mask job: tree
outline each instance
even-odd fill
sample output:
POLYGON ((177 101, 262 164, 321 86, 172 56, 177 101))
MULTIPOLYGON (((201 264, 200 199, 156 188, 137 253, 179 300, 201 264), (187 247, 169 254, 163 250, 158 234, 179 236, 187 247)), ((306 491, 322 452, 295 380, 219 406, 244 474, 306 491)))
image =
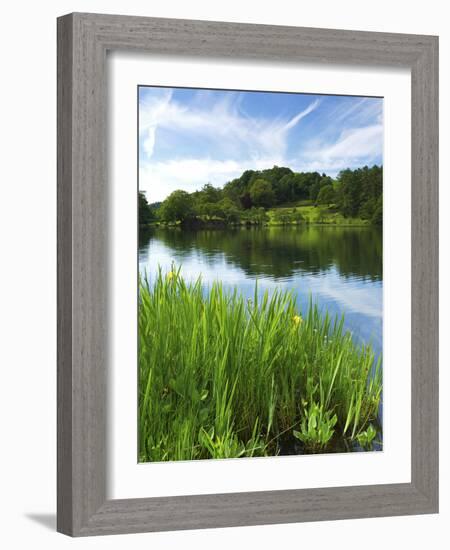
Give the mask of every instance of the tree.
POLYGON ((277 182, 275 186, 272 184, 276 198, 277 204, 280 204, 291 201, 295 199, 293 192, 293 186, 294 178, 293 174, 286 174, 277 182))
POLYGON ((295 173, 292 179, 292 200, 302 200, 309 199, 309 194, 308 179, 306 173, 295 173))
POLYGON ((326 218, 326 213, 324 208, 318 207, 317 210, 317 214, 315 220, 316 223, 324 223, 326 218))
POLYGON ((335 200, 335 192, 332 185, 328 184, 323 187, 320 190, 317 197, 317 201, 316 201, 318 205, 328 205, 332 204, 335 200))
POLYGON ((353 170, 347 169, 340 172, 338 176, 339 184, 339 195, 338 207, 345 217, 353 217, 357 215, 361 204, 361 192, 362 188, 361 183, 361 177, 360 170, 353 170))
POLYGON ((218 204, 219 203, 209 202, 203 202, 205 203, 200 203, 196 208, 197 213, 207 218, 211 218, 217 216, 217 212, 219 211, 218 204))
POLYGON ((149 205, 146 198, 145 193, 139 190, 138 197, 138 215, 139 225, 147 225, 155 220, 155 215, 153 209, 149 205))
POLYGON ((382 198, 381 195, 377 202, 374 212, 371 219, 371 223, 374 225, 382 225, 383 221, 383 209, 382 198))
POLYGON ((320 182, 321 181, 317 180, 309 187, 309 197, 311 201, 315 202, 317 199, 318 195, 320 191, 320 182))
POLYGON ((170 194, 162 204, 160 208, 160 216, 163 221, 170 222, 175 222, 179 221, 182 222, 193 218, 195 215, 194 201, 192 196, 184 190, 176 190, 170 194))
POLYGON ((364 219, 373 219, 378 202, 382 196, 383 188, 382 167, 375 165, 371 168, 365 167, 354 170, 347 169, 340 172, 336 185, 336 203, 339 210, 346 217, 352 217, 359 216, 364 219))
POLYGON ((200 190, 199 194, 202 199, 206 202, 211 203, 215 203, 219 201, 222 197, 222 190, 213 186, 209 183, 204 185, 202 189, 200 190))
POLYGON ((274 210, 273 215, 273 221, 278 224, 286 224, 290 223, 290 216, 288 212, 284 209, 279 208, 274 210))
POLYGON ((301 212, 294 208, 291 215, 292 222, 297 223, 301 223, 305 221, 305 219, 301 213, 301 212))
POLYGON ((252 203, 257 206, 268 208, 274 205, 275 201, 275 196, 272 187, 271 183, 266 180, 259 178, 254 181, 251 186, 249 192, 252 203))
POLYGON ((368 200, 361 205, 359 212, 359 217, 362 219, 371 219, 374 213, 377 206, 377 201, 373 198, 369 198, 368 200))
POLYGON ((245 211, 242 215, 242 219, 248 224, 262 225, 268 222, 269 218, 264 208, 260 207, 260 208, 253 207, 250 209, 245 211))
POLYGON ((238 222, 240 219, 240 213, 233 201, 228 198, 223 198, 218 204, 217 202, 217 206, 220 210, 220 215, 218 215, 228 223, 238 222))
POLYGON ((241 205, 244 210, 250 209, 252 206, 252 200, 249 193, 247 191, 239 196, 239 200, 241 205))
MULTIPOLYGON (((248 193, 248 189, 251 182, 259 173, 252 170, 246 170, 240 177, 230 181, 231 182, 226 183, 223 189, 223 195, 229 198, 237 205, 242 204, 243 208, 251 208, 251 203, 248 207, 241 198, 244 194, 248 193)), ((248 202, 250 199, 248 196, 248 202)), ((247 202, 245 198, 246 204, 247 202)))

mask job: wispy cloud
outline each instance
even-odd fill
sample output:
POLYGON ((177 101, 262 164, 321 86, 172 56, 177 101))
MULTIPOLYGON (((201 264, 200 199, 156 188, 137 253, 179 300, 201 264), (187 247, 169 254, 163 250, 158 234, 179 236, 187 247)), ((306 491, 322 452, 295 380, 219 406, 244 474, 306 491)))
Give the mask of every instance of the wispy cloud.
POLYGON ((294 127, 300 120, 312 112, 318 107, 320 102, 319 100, 315 100, 305 109, 296 115, 289 121, 284 125, 283 131, 287 131, 294 127))
POLYGON ((319 100, 312 101, 309 106, 291 118, 281 117, 271 118, 263 116, 250 116, 241 109, 239 95, 229 96, 222 94, 217 101, 208 101, 207 105, 195 104, 189 107, 172 99, 172 91, 163 89, 160 94, 147 96, 140 102, 140 132, 143 149, 147 159, 152 158, 155 145, 155 137, 157 130, 167 130, 178 135, 178 139, 183 136, 188 140, 205 138, 221 146, 222 154, 228 152, 232 154, 237 152, 246 153, 249 158, 263 157, 268 154, 276 156, 284 153, 286 149, 288 132, 319 106, 319 100))
POLYGON ((338 102, 334 110, 330 114, 331 119, 336 123, 342 122, 350 119, 352 125, 365 124, 368 120, 372 120, 375 118, 381 121, 382 105, 381 101, 378 101, 374 98, 365 97, 361 98, 356 98, 352 101, 346 102, 347 101, 338 102))
POLYGON ((382 124, 377 124, 358 128, 354 128, 344 131, 336 142, 330 144, 324 143, 304 152, 305 164, 311 170, 321 170, 336 171, 336 169, 352 168, 373 162, 379 157, 383 147, 383 128, 382 124))

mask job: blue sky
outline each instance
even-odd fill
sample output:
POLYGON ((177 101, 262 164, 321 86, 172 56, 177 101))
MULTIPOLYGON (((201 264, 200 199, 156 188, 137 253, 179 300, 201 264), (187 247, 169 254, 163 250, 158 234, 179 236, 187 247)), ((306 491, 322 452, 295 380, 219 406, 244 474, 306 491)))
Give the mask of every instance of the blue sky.
POLYGON ((342 169, 382 163, 383 139, 383 99, 345 96, 204 90, 145 87, 139 87, 139 187, 146 192, 149 202, 161 201, 177 188, 192 192, 208 182, 218 187, 243 173, 246 169, 262 169, 274 166, 287 166, 296 171, 318 171, 334 176, 342 169))

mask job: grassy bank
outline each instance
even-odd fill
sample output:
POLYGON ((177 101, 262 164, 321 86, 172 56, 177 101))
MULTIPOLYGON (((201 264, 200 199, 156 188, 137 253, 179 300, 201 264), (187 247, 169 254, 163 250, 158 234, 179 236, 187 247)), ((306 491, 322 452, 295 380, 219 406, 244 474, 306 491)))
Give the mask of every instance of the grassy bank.
POLYGON ((194 228, 220 228, 246 226, 291 225, 306 225, 363 226, 372 226, 370 220, 357 217, 344 217, 333 205, 327 206, 316 206, 309 201, 301 201, 300 204, 294 204, 266 209, 261 208, 245 211, 231 219, 225 219, 213 216, 198 216, 188 220, 172 222, 166 222, 154 221, 150 223, 140 225, 145 227, 156 226, 176 227, 183 226, 194 228))
POLYGON ((370 221, 355 217, 345 217, 333 206, 317 206, 306 203, 309 201, 304 201, 297 204, 277 207, 268 210, 269 222, 270 225, 286 225, 299 223, 350 226, 365 226, 370 225, 370 221))
POLYGON ((320 315, 313 304, 304 315, 297 308, 293 294, 278 292, 258 298, 256 287, 253 300, 247 300, 237 292, 226 293, 218 283, 206 293, 199 279, 195 284, 187 285, 178 271, 159 275, 152 286, 145 280, 140 283, 139 327, 139 415, 140 461, 184 460, 351 450, 357 444, 369 447, 374 434, 381 393, 381 364, 374 365, 374 355, 370 347, 358 348, 343 328, 343 321, 320 315))

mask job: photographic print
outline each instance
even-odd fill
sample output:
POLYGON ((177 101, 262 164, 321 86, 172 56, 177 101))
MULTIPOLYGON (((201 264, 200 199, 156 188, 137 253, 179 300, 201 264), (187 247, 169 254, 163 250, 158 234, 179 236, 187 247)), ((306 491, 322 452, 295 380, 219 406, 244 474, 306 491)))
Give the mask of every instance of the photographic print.
POLYGON ((138 346, 139 462, 149 462, 380 451, 383 447, 382 415, 383 231, 383 101, 381 97, 138 86, 138 144, 139 154, 138 209, 139 239, 138 346))

